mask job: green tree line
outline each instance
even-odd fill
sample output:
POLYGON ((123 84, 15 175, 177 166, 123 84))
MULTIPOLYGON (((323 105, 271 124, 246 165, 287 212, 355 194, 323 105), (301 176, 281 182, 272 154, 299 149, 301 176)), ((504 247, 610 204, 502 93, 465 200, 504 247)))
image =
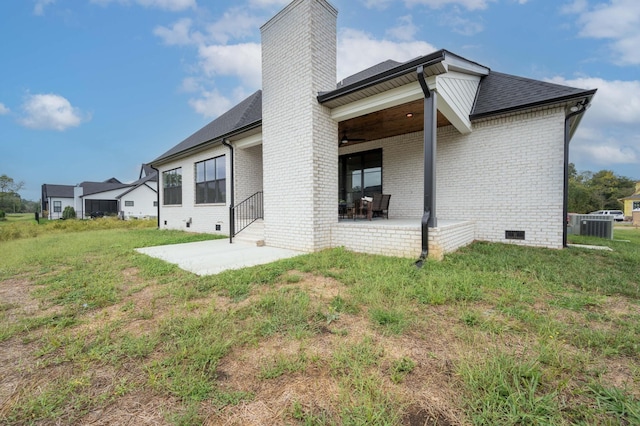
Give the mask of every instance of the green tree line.
POLYGON ((569 163, 569 177, 568 210, 573 213, 587 213, 598 210, 620 210, 624 207, 620 199, 632 195, 635 189, 635 181, 627 177, 616 175, 612 170, 602 170, 595 173, 589 171, 585 171, 578 173, 573 163, 569 163))
POLYGON ((25 200, 19 195, 19 191, 24 187, 24 181, 17 182, 12 178, 4 174, 0 176, 0 210, 9 213, 22 213, 35 212, 39 210, 39 201, 34 201, 25 200))

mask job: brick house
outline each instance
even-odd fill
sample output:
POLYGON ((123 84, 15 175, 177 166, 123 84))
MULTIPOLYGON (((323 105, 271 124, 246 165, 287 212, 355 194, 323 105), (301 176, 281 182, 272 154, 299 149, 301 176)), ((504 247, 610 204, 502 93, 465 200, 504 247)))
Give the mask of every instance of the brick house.
POLYGON ((432 256, 437 258, 477 239, 555 248, 566 246, 566 208, 568 144, 596 90, 578 89, 496 72, 444 49, 403 63, 386 61, 336 83, 336 10, 327 0, 294 0, 262 27, 262 89, 252 95, 150 163, 160 171, 159 227, 235 235, 250 220, 259 216, 257 238, 267 245, 311 252, 340 245, 355 251, 412 257, 432 256), (364 220, 340 220, 338 213, 339 200, 348 205, 374 191, 391 195, 388 219, 364 220))

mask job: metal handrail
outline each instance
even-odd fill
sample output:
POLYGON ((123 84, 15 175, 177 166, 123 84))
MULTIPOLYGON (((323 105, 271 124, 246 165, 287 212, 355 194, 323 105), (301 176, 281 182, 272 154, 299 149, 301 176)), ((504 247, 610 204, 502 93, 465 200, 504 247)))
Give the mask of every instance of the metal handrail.
POLYGON ((257 192, 235 206, 230 207, 230 223, 231 227, 230 232, 230 242, 233 242, 233 237, 235 236, 254 222, 259 219, 264 219, 263 198, 263 191, 259 191, 257 192))

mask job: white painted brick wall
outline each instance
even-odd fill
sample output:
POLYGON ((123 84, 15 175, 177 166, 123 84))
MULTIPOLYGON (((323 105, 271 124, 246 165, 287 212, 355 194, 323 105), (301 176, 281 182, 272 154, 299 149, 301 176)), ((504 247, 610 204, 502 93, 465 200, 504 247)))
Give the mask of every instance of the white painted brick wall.
POLYGON ((174 229, 192 232, 228 235, 229 231, 229 222, 230 182, 229 149, 222 145, 217 145, 192 156, 159 166, 160 216, 160 229, 174 229), (226 166, 226 186, 227 202, 220 204, 195 204, 195 163, 212 158, 217 157, 225 154, 226 166), (182 205, 163 205, 163 195, 162 172, 182 166, 182 205), (217 223, 221 226, 221 231, 214 230, 217 223), (187 229, 187 221, 191 218, 191 226, 187 229))
POLYGON ((336 11, 326 0, 295 0, 262 27, 263 95, 263 162, 265 225, 265 241, 267 245, 310 251, 321 249, 330 246, 330 225, 337 222, 337 123, 330 119, 329 110, 317 103, 317 93, 335 88, 336 74, 336 11))
POLYGON ((236 204, 244 200, 259 191, 263 191, 263 175, 262 152, 262 145, 258 145, 250 148, 234 150, 235 162, 235 190, 236 194, 235 199, 236 204))
MULTIPOLYGON (((557 248, 562 246, 563 149, 564 137, 564 109, 560 107, 513 115, 474 123, 472 134, 462 135, 452 126, 438 128, 437 164, 437 202, 436 211, 438 219, 471 220, 476 223, 476 239, 557 248), (524 230, 526 240, 505 240, 505 230, 524 230)), ((419 132, 340 148, 340 154, 383 148, 383 192, 391 194, 389 218, 421 218, 423 206, 423 133, 419 132)))
MULTIPOLYGON (((332 230, 332 246, 342 246, 349 250, 364 253, 413 258, 418 258, 422 250, 422 240, 419 220, 414 228, 400 225, 395 226, 387 224, 377 225, 364 221, 346 221, 333 225, 332 230)), ((429 229, 429 256, 440 260, 444 254, 453 252, 463 246, 470 244, 474 239, 475 223, 467 221, 429 229)))

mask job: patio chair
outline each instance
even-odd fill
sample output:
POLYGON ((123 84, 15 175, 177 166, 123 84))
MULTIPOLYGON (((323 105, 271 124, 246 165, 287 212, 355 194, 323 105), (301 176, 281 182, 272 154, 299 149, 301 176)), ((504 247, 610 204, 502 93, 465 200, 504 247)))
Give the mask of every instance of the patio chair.
POLYGON ((372 204, 372 215, 378 217, 384 217, 388 220, 388 215, 389 203, 391 195, 389 194, 374 194, 372 204))

